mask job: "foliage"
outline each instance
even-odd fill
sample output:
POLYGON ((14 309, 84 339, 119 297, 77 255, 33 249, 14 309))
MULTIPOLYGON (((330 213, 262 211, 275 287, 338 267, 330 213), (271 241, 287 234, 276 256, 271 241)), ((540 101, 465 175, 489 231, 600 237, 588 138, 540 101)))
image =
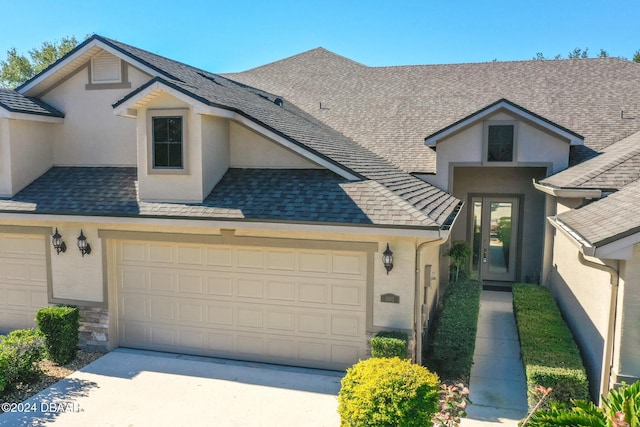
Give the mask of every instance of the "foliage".
POLYGON ((588 58, 588 47, 585 48, 584 51, 579 48, 575 47, 568 55, 568 59, 581 59, 588 58))
POLYGON ((445 254, 450 257, 456 271, 454 280, 458 281, 460 277, 459 274, 462 268, 463 275, 463 279, 468 278, 469 262, 471 255, 471 248, 469 244, 465 241, 454 241, 451 246, 445 254))
POLYGON ((442 300, 442 307, 436 319, 435 326, 426 361, 426 365, 432 370, 438 373, 442 378, 467 381, 470 376, 473 358, 480 302, 481 284, 467 282, 456 282, 448 285, 442 300))
POLYGON ((633 62, 640 63, 640 49, 636 51, 633 56, 632 59, 633 62))
POLYGON ((51 306, 39 310, 36 315, 36 321, 40 329, 45 336, 46 347, 50 358, 53 362, 63 365, 75 359, 79 340, 79 311, 77 307, 61 306, 51 306))
POLYGON ((466 408, 468 403, 469 389, 461 384, 451 385, 441 384, 439 394, 439 411, 432 420, 435 426, 450 427, 458 426, 461 418, 466 416, 466 408))
POLYGON ((408 340, 406 332, 396 331, 382 331, 377 333, 375 337, 371 340, 372 357, 398 357, 404 360, 407 356, 408 340))
POLYGON ((0 336, 0 392, 6 388, 14 387, 20 383, 29 382, 40 374, 40 370, 37 363, 44 358, 45 354, 44 338, 38 330, 34 329, 26 329, 22 330, 16 330, 10 333, 6 336, 0 336))
MULTIPOLYGON (((518 284, 513 287, 514 312, 520 340, 522 358, 525 368, 528 387, 532 391, 537 385, 554 388, 549 401, 568 403, 573 399, 588 399, 588 383, 582 359, 573 337, 548 289, 537 285, 525 284, 518 284)), ((529 406, 533 407, 535 403, 535 396, 529 393, 529 406)))
POLYGON ((559 426, 585 426, 608 427, 640 427, 640 381, 630 386, 623 386, 618 389, 611 390, 607 396, 603 398, 602 408, 584 400, 574 400, 570 406, 555 404, 549 409, 532 413, 529 419, 524 421, 522 426, 536 427, 559 426))
POLYGON ((338 412, 341 418, 341 426, 356 426, 360 427, 371 426, 379 427, 386 426, 431 426, 431 419, 438 409, 438 394, 439 380, 437 376, 422 366, 413 364, 408 360, 395 358, 374 358, 361 361, 349 368, 341 383, 341 389, 338 396, 338 412))
POLYGON ((64 37, 59 41, 45 41, 38 47, 28 51, 28 56, 18 53, 15 48, 9 49, 5 60, 0 61, 0 87, 15 88, 37 74, 45 69, 57 60, 68 53, 76 47, 78 43, 74 35, 69 37, 64 37))

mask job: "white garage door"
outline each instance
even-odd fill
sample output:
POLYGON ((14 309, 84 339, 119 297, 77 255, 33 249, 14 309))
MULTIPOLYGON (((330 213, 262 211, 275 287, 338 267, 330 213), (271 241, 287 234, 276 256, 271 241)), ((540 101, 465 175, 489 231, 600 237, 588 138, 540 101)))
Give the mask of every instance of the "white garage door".
POLYGON ((332 369, 344 369, 366 356, 366 292, 367 258, 364 252, 352 252, 127 241, 117 241, 116 245, 119 341, 122 346, 332 369))
POLYGON ((45 244, 45 236, 40 236, 16 234, 0 234, 0 333, 6 333, 14 329, 29 328, 35 327, 35 317, 37 310, 47 306, 47 278, 45 244))

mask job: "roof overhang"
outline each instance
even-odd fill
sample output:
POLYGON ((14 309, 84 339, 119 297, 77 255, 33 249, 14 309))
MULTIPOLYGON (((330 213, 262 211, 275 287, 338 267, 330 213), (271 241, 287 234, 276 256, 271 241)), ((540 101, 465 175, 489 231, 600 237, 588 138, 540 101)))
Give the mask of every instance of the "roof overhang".
POLYGON ((596 258, 603 259, 631 260, 633 256, 633 249, 634 245, 640 243, 640 230, 635 230, 620 236, 616 236, 601 242, 592 243, 583 237, 576 231, 556 217, 548 217, 547 219, 553 227, 560 231, 565 235, 581 250, 584 255, 596 258))
POLYGON ((19 120, 34 121, 48 123, 63 123, 65 118, 46 115, 34 114, 20 112, 10 111, 0 107, 0 119, 4 118, 9 119, 19 120))
POLYGON ((524 121, 552 134, 566 141, 571 145, 584 145, 584 137, 519 106, 505 99, 502 99, 430 135, 425 138, 425 144, 430 147, 436 147, 437 143, 457 133, 462 131, 496 113, 502 111, 509 113, 524 121))
POLYGON ((45 92, 72 74, 79 68, 85 65, 94 55, 102 50, 106 51, 115 56, 130 63, 142 71, 152 76, 162 75, 159 71, 147 65, 124 53, 112 45, 103 40, 98 36, 92 36, 79 45, 67 55, 57 61, 40 73, 17 88, 16 91, 23 94, 31 96, 37 96, 45 92))
POLYGON ((152 100, 164 93, 168 94, 188 104, 196 114, 208 115, 225 118, 237 122, 312 162, 319 165, 350 181, 358 181, 363 178, 320 155, 264 126, 241 112, 218 105, 213 105, 205 99, 189 92, 180 86, 167 81, 161 78, 154 78, 119 101, 114 106, 114 114, 125 117, 133 118, 137 117, 137 111, 142 108, 152 100))
POLYGON ((550 187, 535 181, 535 178, 532 183, 536 189, 547 194, 551 195, 555 197, 566 198, 575 198, 598 199, 602 198, 602 190, 596 189, 568 188, 564 188, 550 187))

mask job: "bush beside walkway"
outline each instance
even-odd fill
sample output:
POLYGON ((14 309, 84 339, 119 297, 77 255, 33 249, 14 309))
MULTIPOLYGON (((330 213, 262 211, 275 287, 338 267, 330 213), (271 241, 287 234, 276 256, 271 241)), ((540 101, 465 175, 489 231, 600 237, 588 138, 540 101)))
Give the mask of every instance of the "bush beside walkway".
POLYGON ((473 359, 480 303, 481 285, 477 283, 465 281, 451 283, 447 286, 442 301, 442 308, 437 318, 433 334, 426 359, 426 366, 432 371, 436 372, 444 382, 451 381, 455 382, 462 381, 468 385, 473 359))
POLYGON ((560 311, 548 289, 538 285, 518 284, 513 286, 513 297, 514 311, 520 342, 522 358, 524 364, 527 381, 529 408, 533 407, 538 399, 531 392, 537 385, 554 388, 549 397, 550 401, 569 403, 571 399, 589 399, 588 382, 582 358, 572 334, 561 315, 560 311))

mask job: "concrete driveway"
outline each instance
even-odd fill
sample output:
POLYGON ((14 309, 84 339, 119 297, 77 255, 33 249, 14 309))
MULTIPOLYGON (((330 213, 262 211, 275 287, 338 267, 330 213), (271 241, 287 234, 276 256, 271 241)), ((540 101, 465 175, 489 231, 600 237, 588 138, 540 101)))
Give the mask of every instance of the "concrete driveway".
POLYGON ((343 373, 336 372, 277 366, 118 348, 25 402, 14 411, 0 415, 0 426, 120 426, 338 426, 337 397, 343 373))

